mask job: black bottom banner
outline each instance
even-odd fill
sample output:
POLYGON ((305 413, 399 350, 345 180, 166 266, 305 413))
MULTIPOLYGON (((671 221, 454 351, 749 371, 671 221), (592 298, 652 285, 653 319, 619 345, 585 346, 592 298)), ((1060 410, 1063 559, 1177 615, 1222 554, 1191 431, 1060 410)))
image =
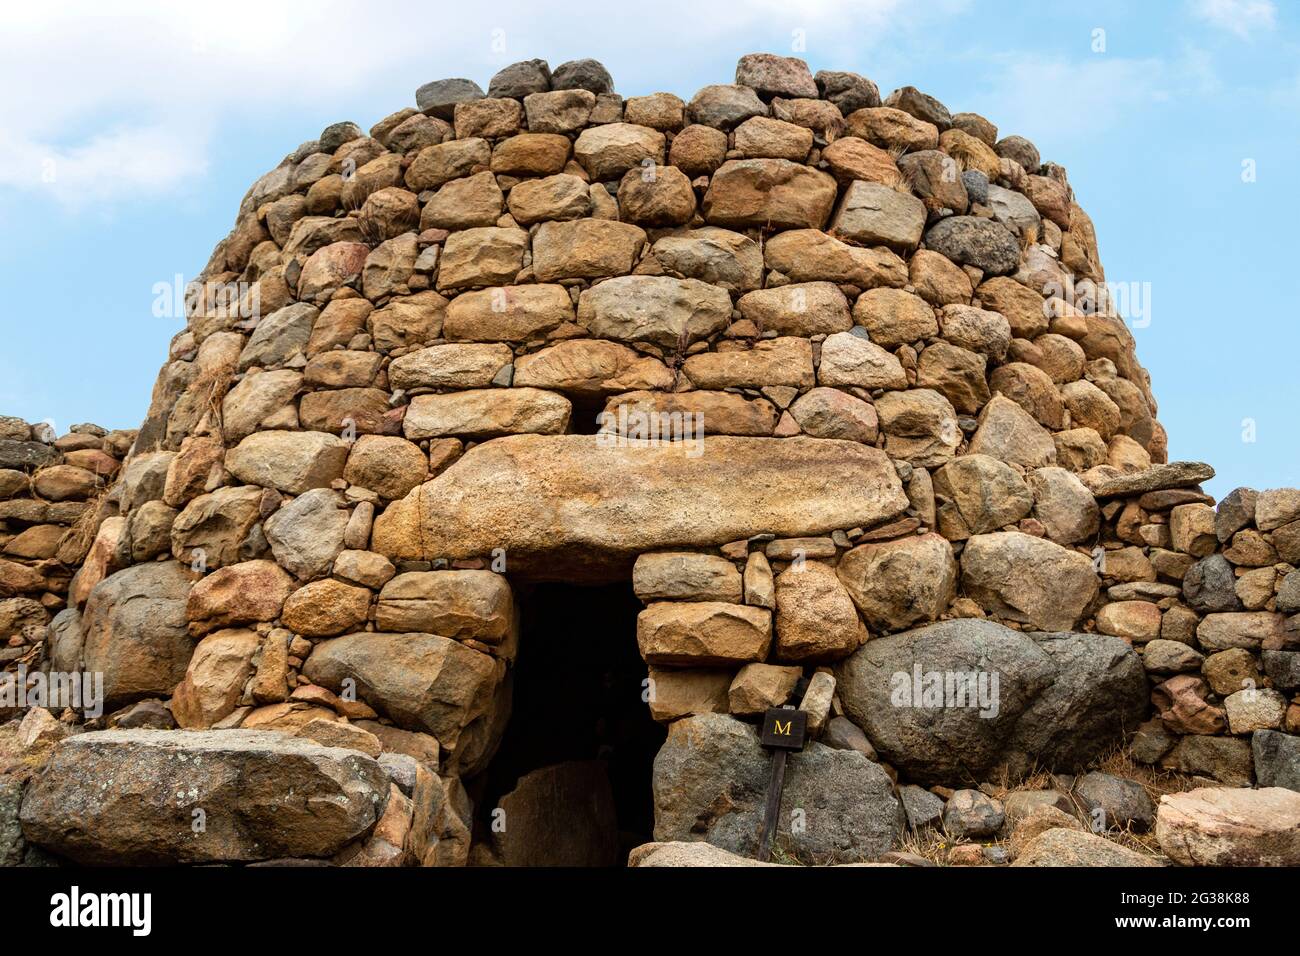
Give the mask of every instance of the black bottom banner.
POLYGON ((41 868, 0 870, 7 927, 21 936, 100 937, 128 949, 157 943, 247 941, 280 931, 287 941, 304 933, 337 935, 342 946, 372 937, 387 947, 403 937, 435 945, 468 928, 491 943, 518 935, 529 942, 568 942, 579 936, 646 932, 685 935, 689 944, 716 933, 730 943, 750 933, 766 942, 781 938, 806 939, 809 931, 831 925, 889 932, 892 938, 939 944, 956 936, 966 941, 1045 938, 1070 940, 1198 933, 1220 945, 1258 929, 1277 934, 1294 925, 1294 871, 1270 869, 1077 869, 838 867, 631 869, 620 870, 432 869, 370 870, 300 866, 244 868, 120 869, 41 868))

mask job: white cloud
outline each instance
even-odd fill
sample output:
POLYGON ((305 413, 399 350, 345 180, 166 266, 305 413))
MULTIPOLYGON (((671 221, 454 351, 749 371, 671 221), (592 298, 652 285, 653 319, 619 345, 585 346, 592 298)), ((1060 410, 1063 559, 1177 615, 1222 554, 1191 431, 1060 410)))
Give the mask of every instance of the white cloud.
POLYGON ((1215 27, 1230 32, 1243 39, 1247 39, 1254 30, 1270 30, 1275 26, 1276 8, 1272 0, 1196 0, 1193 6, 1193 14, 1215 27))
MULTIPOLYGON (((602 58, 624 90, 678 76, 751 36, 757 48, 789 53, 795 30, 805 30, 808 60, 821 59, 851 39, 859 56, 891 34, 958 8, 964 0, 940 0, 928 5, 891 0, 757 0, 702 16, 697 0, 664 0, 652 5, 630 5, 613 14, 606 2, 579 0, 566 4, 561 15, 534 0, 498 0, 491 4, 431 4, 414 0, 310 0, 161 3, 128 0, 107 4, 85 1, 62 4, 19 4, 7 10, 0 38, 0 87, 12 92, 0 100, 0 145, 8 162, 0 172, 0 189, 43 192, 65 203, 126 201, 172 194, 204 172, 216 130, 254 128, 259 118, 302 112, 373 123, 380 116, 348 115, 358 104, 372 101, 393 109, 410 104, 416 85, 441 76, 469 76, 484 85, 493 71, 514 60, 544 55, 554 64, 575 56, 602 58), (337 100, 338 112, 321 107, 337 100)), ((274 143, 277 158, 297 144, 274 143)))
POLYGON ((1104 53, 1072 59, 1011 52, 992 58, 987 93, 979 99, 981 112, 996 120, 1003 134, 1019 133, 1055 149, 1083 141, 1127 124, 1139 126, 1150 119, 1152 111, 1187 98, 1202 98, 1222 93, 1223 84, 1211 54, 1185 41, 1174 58, 1126 58, 1104 53))
MULTIPOLYGON (((0 185, 21 189, 43 189, 60 201, 72 205, 88 202, 110 202, 143 194, 171 191, 185 180, 202 174, 208 166, 202 152, 177 139, 175 127, 159 124, 144 127, 136 126, 100 133, 66 146, 22 138, 0 131, 0 152, 8 158, 0 168, 0 185)), ((206 142, 206 134, 198 134, 198 142, 206 142)))
POLYGON ((1178 66, 1189 88, 1202 95, 1207 96, 1219 93, 1224 85, 1218 74, 1213 57, 1206 51, 1185 41, 1182 46, 1182 54, 1178 66))
POLYGON ((995 74, 989 96, 980 98, 987 116, 995 117, 1002 134, 1016 133, 1054 143, 1089 138, 1122 122, 1124 118, 1169 98, 1167 69, 1160 59, 1128 59, 1106 55, 1078 61, 1010 53, 1001 58, 1003 66, 995 74))

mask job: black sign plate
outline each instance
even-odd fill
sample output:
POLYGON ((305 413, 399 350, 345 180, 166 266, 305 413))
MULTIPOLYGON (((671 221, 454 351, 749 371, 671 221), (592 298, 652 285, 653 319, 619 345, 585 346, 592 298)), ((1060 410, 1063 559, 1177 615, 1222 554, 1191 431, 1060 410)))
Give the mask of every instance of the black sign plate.
POLYGON ((805 744, 807 729, 807 712, 785 708, 771 708, 766 711, 762 728, 761 742, 764 747, 789 750, 802 750, 805 744))

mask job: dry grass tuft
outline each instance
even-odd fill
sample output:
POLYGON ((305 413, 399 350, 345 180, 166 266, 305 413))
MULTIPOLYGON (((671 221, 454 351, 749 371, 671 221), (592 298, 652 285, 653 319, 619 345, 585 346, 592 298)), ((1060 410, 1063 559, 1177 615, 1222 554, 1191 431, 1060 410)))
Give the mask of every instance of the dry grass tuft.
POLYGON ((1028 227, 1023 229, 1017 234, 1022 255, 1039 242, 1039 232, 1038 228, 1028 227))
MULTIPOLYGON (((1089 769, 1138 782, 1157 805, 1162 795, 1195 789, 1199 784, 1188 775, 1139 764, 1123 747, 1115 747, 1092 762, 1089 769)), ((1028 792, 1055 789, 1064 793, 1074 806, 1075 815, 1085 824, 1089 817, 1087 809, 1061 777, 1048 771, 1037 770, 1013 785, 1004 774, 1002 781, 991 781, 991 795, 1000 800, 1015 792, 1028 792)), ((918 834, 909 831, 904 836, 900 849, 919 855, 940 865, 947 865, 947 852, 952 846, 964 841, 953 839, 941 830, 931 830, 918 834)), ((1154 832, 1136 832, 1126 827, 1097 834, 1131 850, 1153 856, 1161 856, 1154 832)), ((1005 836, 981 841, 981 845, 1010 847, 1005 836)))
POLYGON ((86 508, 77 518, 60 540, 58 548, 58 554, 64 554, 66 549, 70 548, 76 557, 76 562, 64 562, 80 564, 88 553, 106 513, 105 502, 112 488, 112 485, 105 485, 96 496, 86 501, 86 508))
POLYGON ((906 831, 899 847, 900 851, 918 855, 939 866, 947 866, 947 851, 958 841, 954 841, 941 831, 929 827, 920 833, 916 833, 910 830, 906 831))
POLYGON ((887 150, 896 167, 896 173, 885 185, 894 190, 909 196, 915 194, 917 185, 916 178, 917 174, 913 171, 899 167, 898 162, 910 151, 905 147, 894 147, 887 150))
POLYGON ((805 866, 803 862, 778 845, 773 845, 770 862, 776 863, 787 866, 805 866))
MULTIPOLYGON (((373 193, 380 190, 373 188, 358 191, 347 201, 342 204, 346 215, 355 219, 360 233, 362 242, 373 249, 383 243, 388 237, 385 224, 365 209, 365 203, 373 193)), ((403 216, 402 221, 396 224, 398 227, 397 236, 408 229, 399 228, 404 226, 412 230, 418 229, 419 221, 418 216, 412 217, 403 216)))
POLYGON ((216 435, 226 444, 222 406, 234 374, 234 369, 226 364, 204 371, 193 381, 187 390, 195 395, 198 405, 205 410, 216 435))
POLYGON ((978 168, 977 161, 979 155, 976 149, 970 146, 964 139, 958 137, 945 144, 944 149, 958 165, 960 172, 973 168, 978 168))

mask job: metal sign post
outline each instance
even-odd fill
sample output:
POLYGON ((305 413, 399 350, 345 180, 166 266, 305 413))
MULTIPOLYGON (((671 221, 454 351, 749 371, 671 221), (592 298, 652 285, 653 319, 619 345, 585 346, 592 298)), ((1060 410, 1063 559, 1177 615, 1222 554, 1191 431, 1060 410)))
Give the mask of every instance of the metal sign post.
POLYGON ((760 836, 758 859, 766 863, 770 857, 772 840, 778 819, 785 773, 787 754, 791 751, 799 751, 804 748, 807 732, 807 713, 790 707, 769 708, 765 713, 761 736, 761 745, 773 752, 770 776, 760 836))

